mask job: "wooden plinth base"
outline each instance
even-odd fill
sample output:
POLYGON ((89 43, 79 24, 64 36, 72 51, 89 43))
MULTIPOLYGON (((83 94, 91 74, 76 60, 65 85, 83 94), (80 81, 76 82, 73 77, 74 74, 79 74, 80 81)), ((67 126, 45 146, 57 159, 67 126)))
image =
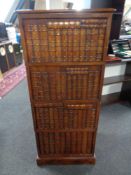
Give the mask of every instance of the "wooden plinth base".
POLYGON ((49 158, 43 158, 37 157, 36 162, 37 160, 37 165, 41 166, 42 165, 61 164, 68 164, 66 165, 71 164, 95 164, 96 160, 95 155, 91 157, 65 157, 59 158, 55 157, 49 158))

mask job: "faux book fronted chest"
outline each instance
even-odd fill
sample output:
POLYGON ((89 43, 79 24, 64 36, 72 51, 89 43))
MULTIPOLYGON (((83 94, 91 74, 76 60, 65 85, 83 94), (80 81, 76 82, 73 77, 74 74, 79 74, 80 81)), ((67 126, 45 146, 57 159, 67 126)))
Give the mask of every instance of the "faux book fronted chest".
POLYGON ((110 30, 113 9, 97 9, 98 10, 68 11, 19 11, 19 18, 23 44, 25 61, 27 70, 27 74, 33 118, 38 153, 37 162, 39 165, 44 164, 51 164, 88 163, 95 163, 95 155, 94 155, 96 135, 100 108, 100 103, 104 69, 104 59, 107 53, 108 41, 110 30))

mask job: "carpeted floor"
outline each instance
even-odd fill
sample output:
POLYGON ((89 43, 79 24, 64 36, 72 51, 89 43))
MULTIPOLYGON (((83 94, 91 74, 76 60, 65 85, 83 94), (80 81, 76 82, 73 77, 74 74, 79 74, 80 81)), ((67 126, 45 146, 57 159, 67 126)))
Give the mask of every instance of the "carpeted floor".
POLYGON ((26 77, 26 73, 25 66, 26 65, 22 64, 18 66, 13 68, 9 71, 8 71, 2 75, 4 76, 3 77, 1 81, 0 82, 0 99, 4 96, 16 86, 26 77))
POLYGON ((27 90, 27 85, 25 80, 14 89, 6 96, 0 102, 0 175, 131 175, 131 107, 120 104, 116 104, 104 107, 102 110, 100 120, 97 138, 96 149, 97 162, 95 166, 87 165, 80 165, 52 166, 38 167, 35 161, 36 151, 31 114, 27 90))

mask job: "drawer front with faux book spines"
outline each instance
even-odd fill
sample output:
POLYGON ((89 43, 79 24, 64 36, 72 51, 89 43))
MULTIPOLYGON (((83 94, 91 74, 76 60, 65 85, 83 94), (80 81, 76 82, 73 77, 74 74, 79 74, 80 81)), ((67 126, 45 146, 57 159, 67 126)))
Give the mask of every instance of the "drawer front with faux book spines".
POLYGON ((94 132, 82 131, 73 131, 67 130, 69 131, 62 131, 52 132, 54 131, 39 132, 37 133, 39 140, 40 149, 40 153, 42 157, 48 157, 50 156, 57 157, 61 156, 70 157, 73 155, 75 157, 81 157, 85 156, 85 157, 90 155, 93 156, 93 142, 94 132))
POLYGON ((81 129, 82 130, 86 129, 90 131, 95 131, 97 126, 96 124, 97 112, 97 105, 96 103, 92 103, 86 102, 82 103, 76 102, 78 103, 68 102, 66 104, 60 103, 56 103, 55 105, 52 103, 44 105, 40 107, 36 107, 35 110, 36 119, 37 123, 37 129, 44 130, 55 130, 53 129, 60 130, 68 130, 66 129, 73 130, 77 130, 81 129))
POLYGON ((64 100, 82 100, 93 99, 97 99, 101 96, 100 91, 99 85, 101 82, 101 80, 102 66, 63 66, 59 67, 48 67, 34 68, 30 71, 33 96, 33 100, 38 101, 50 101, 55 100, 53 101, 59 100, 57 101, 64 100))
POLYGON ((70 19, 58 19, 54 20, 50 19, 46 20, 42 19, 43 20, 26 20, 25 23, 24 32, 25 30, 26 44, 29 62, 32 63, 42 63, 47 62, 51 63, 56 62, 88 62, 97 61, 95 62, 103 61, 103 54, 104 48, 105 38, 107 19, 99 19, 95 18, 97 19, 74 19, 76 20, 70 19))

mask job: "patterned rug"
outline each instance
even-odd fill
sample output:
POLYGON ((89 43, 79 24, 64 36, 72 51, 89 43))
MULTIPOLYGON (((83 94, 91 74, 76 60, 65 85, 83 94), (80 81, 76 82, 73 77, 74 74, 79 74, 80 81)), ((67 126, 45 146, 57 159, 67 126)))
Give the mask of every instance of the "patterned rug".
POLYGON ((0 81, 0 99, 4 96, 9 92, 17 85, 26 77, 26 72, 25 65, 23 64, 19 66, 15 68, 14 68, 11 70, 7 72, 3 75, 3 79, 1 80, 0 81))

